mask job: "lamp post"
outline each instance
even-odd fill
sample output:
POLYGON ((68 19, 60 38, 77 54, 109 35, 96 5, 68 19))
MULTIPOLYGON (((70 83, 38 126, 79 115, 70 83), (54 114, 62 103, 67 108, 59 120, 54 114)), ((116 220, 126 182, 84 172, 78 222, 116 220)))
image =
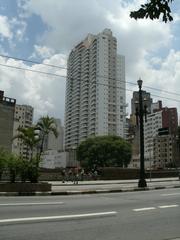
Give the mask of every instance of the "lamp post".
POLYGON ((142 85, 143 81, 140 79, 136 82, 138 83, 139 91, 139 107, 140 108, 136 109, 136 115, 139 116, 140 132, 140 176, 138 184, 138 187, 146 187, 147 185, 145 178, 144 161, 144 124, 143 119, 144 113, 146 118, 146 106, 143 108, 142 90, 142 85))

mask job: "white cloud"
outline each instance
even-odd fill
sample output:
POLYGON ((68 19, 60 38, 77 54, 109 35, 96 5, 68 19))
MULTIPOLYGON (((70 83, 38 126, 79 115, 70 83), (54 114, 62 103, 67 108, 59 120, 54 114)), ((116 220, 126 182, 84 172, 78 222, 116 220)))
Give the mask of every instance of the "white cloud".
MULTIPOLYGON (((144 81, 144 86, 147 85, 164 90, 168 87, 168 91, 178 92, 179 87, 178 80, 180 76, 179 64, 180 66, 179 51, 173 50, 172 41, 175 37, 172 32, 172 28, 179 21, 179 17, 176 13, 174 23, 166 24, 159 21, 142 20, 136 21, 129 17, 130 10, 137 9, 146 0, 131 0, 133 1, 117 0, 112 1, 106 0, 93 0, 89 1, 79 0, 50 0, 31 0, 25 1, 19 0, 19 7, 23 8, 23 20, 33 14, 39 15, 48 28, 38 43, 35 44, 35 49, 34 56, 45 58, 44 63, 52 64, 66 67, 66 63, 67 53, 90 32, 95 34, 101 31, 105 28, 111 28, 118 41, 118 52, 126 56, 126 80, 135 83, 140 76, 144 81), (166 49, 166 55, 158 55, 158 53, 166 49), (54 54, 57 53, 66 53, 66 56, 61 54, 54 54)), ((64 112, 65 79, 27 72, 11 71, 3 70, 2 77, 0 81, 0 87, 3 86, 7 90, 9 95, 13 97, 13 93, 23 104, 24 102, 34 106, 36 110, 36 117, 48 111, 51 114, 63 118, 64 112), (22 93, 19 97, 18 91, 22 93)), ((56 73, 62 75, 66 73, 62 69, 48 68, 44 66, 36 65, 32 65, 31 69, 56 73)), ((180 109, 179 103, 163 100, 167 106, 176 106, 180 109)), ((175 97, 172 95, 162 94, 160 91, 153 94, 170 97, 175 97)), ((129 103, 132 96, 132 92, 127 92, 129 103)), ((19 64, 22 66, 29 67, 22 63, 13 62, 13 64, 19 64)), ((137 90, 137 87, 127 86, 127 88, 137 90)))
POLYGON ((0 15, 0 36, 3 38, 11 39, 13 35, 13 33, 12 33, 10 24, 8 18, 5 16, 0 15))
MULTIPOLYGON (((17 18, 13 17, 14 18, 9 18, 6 16, 4 16, 0 15, 0 40, 3 46, 4 39, 5 41, 6 39, 6 44, 7 42, 10 48, 11 49, 15 49, 17 40, 18 41, 21 42, 23 39, 26 29, 26 22, 22 20, 18 20, 17 18)), ((1 48, 3 51, 1 51, 1 53, 4 52, 3 47, 1 45, 1 48)))
MULTIPOLYGON (((5 91, 5 95, 17 99, 17 104, 27 104, 33 106, 35 110, 35 120, 43 115, 48 114, 55 117, 59 117, 63 120, 64 113, 65 89, 65 78, 61 77, 57 77, 39 73, 16 69, 4 67, 0 66, 0 73, 1 77, 0 82, 0 89, 3 89, 5 91)), ((29 66, 20 61, 16 61, 11 59, 6 60, 0 57, 0 63, 8 65, 37 71, 55 73, 55 74, 65 76, 66 72, 62 69, 55 69, 42 65, 35 64, 31 66, 29 66)), ((56 54, 51 58, 44 61, 45 63, 58 65, 60 63, 62 64, 66 62, 65 56, 60 54, 56 54)))
POLYGON ((38 57, 43 58, 41 59, 52 57, 50 56, 54 55, 54 50, 51 48, 46 47, 48 46, 43 46, 35 45, 34 47, 34 51, 32 55, 31 54, 31 58, 40 58, 38 57))
MULTIPOLYGON (((155 100, 162 100, 164 104, 162 105, 170 107, 176 107, 180 110, 180 102, 178 102, 167 99, 168 98, 174 99, 180 101, 179 85, 180 73, 180 51, 178 51, 170 50, 168 55, 166 58, 162 59, 157 59, 158 63, 158 67, 156 70, 154 67, 154 58, 153 61, 142 60, 136 65, 137 69, 137 72, 141 74, 140 75, 144 82, 143 83, 143 87, 146 91, 151 92, 152 96, 155 100), (162 90, 161 91, 151 90, 153 89, 146 88, 146 86, 149 86, 155 88, 162 90), (168 94, 167 92, 163 92, 163 91, 167 91, 177 93, 177 95, 175 94, 168 94), (152 95, 157 95, 160 97, 156 97, 152 95)), ((138 88, 137 86, 132 89, 137 90, 138 88)), ((132 95, 128 93, 130 99, 132 95)))
POLYGON ((18 19, 14 17, 15 18, 12 18, 9 22, 14 33, 14 38, 15 36, 16 40, 21 41, 23 40, 26 30, 27 25, 25 21, 21 20, 18 20, 18 19))

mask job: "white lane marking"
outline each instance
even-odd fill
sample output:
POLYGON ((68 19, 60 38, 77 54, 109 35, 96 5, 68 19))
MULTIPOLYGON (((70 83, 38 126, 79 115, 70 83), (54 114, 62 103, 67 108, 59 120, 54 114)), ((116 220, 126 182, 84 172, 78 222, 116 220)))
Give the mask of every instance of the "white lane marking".
POLYGON ((169 208, 178 207, 180 205, 175 204, 174 205, 170 205, 158 206, 158 208, 163 208, 161 209, 165 208, 169 208))
POLYGON ((136 212, 141 211, 145 211, 157 209, 154 207, 146 207, 148 208, 142 208, 134 209, 132 210, 136 212))
POLYGON ((35 205, 54 205, 63 204, 63 202, 33 202, 31 203, 6 203, 0 204, 0 206, 27 206, 30 205, 28 206, 35 205))
POLYGON ((96 190, 96 192, 107 192, 107 190, 105 189, 98 189, 100 190, 96 190))
POLYGON ((29 222, 35 221, 52 220, 58 220, 73 219, 77 219, 91 217, 95 217, 108 216, 112 216, 117 214, 116 210, 111 212, 106 212, 92 213, 82 214, 70 215, 54 216, 38 217, 21 218, 6 219, 2 219, 1 218, 0 223, 5 223, 22 222, 26 222, 31 221, 29 222))
POLYGON ((170 193, 166 194, 161 194, 161 196, 171 196, 180 195, 180 193, 170 193))

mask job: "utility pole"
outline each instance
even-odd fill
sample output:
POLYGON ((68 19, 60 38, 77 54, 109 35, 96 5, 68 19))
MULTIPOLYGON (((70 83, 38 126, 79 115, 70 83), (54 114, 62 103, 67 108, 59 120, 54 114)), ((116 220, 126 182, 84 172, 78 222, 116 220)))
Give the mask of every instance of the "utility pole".
POLYGON ((142 85, 143 81, 140 79, 136 82, 138 83, 139 91, 139 107, 140 108, 136 109, 136 116, 139 116, 140 134, 140 176, 138 184, 138 187, 147 187, 147 184, 145 178, 144 160, 144 122, 143 117, 145 113, 145 119, 146 117, 146 106, 143 107, 142 90, 142 85))

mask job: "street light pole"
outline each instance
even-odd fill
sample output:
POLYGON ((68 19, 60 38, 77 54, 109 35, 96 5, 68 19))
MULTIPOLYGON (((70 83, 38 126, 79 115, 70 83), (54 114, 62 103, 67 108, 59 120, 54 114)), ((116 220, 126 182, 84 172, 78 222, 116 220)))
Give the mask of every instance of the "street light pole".
POLYGON ((140 132, 140 178, 138 183, 138 187, 146 187, 147 185, 145 178, 144 161, 144 124, 143 119, 144 111, 143 107, 142 90, 142 82, 144 82, 140 79, 136 82, 138 83, 139 91, 139 116, 140 132))

